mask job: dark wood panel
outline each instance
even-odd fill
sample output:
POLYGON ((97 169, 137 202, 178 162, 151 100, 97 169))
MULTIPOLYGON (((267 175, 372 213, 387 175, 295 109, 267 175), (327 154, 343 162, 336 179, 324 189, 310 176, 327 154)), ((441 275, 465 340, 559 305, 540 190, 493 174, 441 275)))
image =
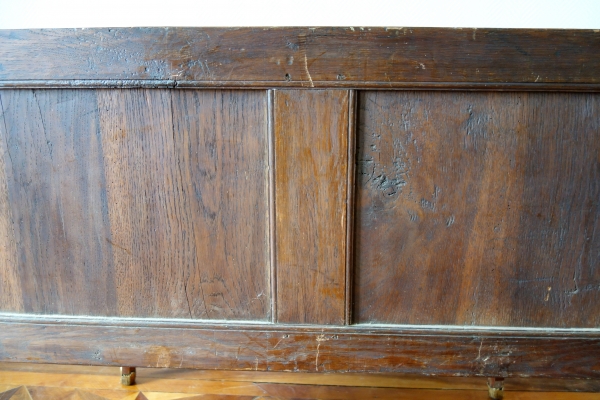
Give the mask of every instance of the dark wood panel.
POLYGON ((3 250, 1 308, 5 311, 85 315, 235 319, 266 319, 270 309, 267 180, 266 97, 264 92, 137 90, 60 90, 38 91, 22 90, 0 92, 4 123, 1 127, 2 179, 0 183, 0 245, 3 250))
POLYGON ((355 314, 359 322, 512 326, 597 327, 600 323, 600 213, 600 97, 592 94, 404 92, 366 92, 360 96, 360 108, 357 194, 355 314))
POLYGON ((4 122, 0 144, 4 154, 3 164, 6 186, 6 196, 2 198, 3 208, 9 211, 4 222, 8 225, 7 233, 0 238, 4 246, 10 246, 14 253, 0 269, 13 272, 14 280, 1 282, 3 294, 14 296, 19 299, 20 307, 16 308, 2 301, 2 310, 41 313, 76 314, 105 314, 117 311, 117 297, 113 268, 107 267, 113 256, 109 223, 102 155, 102 140, 98 116, 99 112, 94 91, 27 91, 4 91, 0 94, 4 122))
POLYGON ((600 33, 590 30, 445 29, 428 28, 170 28, 124 28, 29 30, 0 30, 0 81, 7 85, 41 85, 30 80, 53 80, 50 85, 151 85, 181 87, 188 85, 249 86, 289 86, 401 87, 408 83, 479 83, 483 84, 530 83, 532 89, 560 83, 570 84, 576 91, 576 84, 589 84, 588 90, 598 90, 600 62, 600 33))
POLYGON ((289 323, 343 324, 345 320, 345 286, 346 216, 348 129, 348 91, 343 90, 315 91, 289 90, 274 91, 275 174, 277 237, 276 251, 277 269, 277 322, 289 323))
POLYGON ((186 206, 190 208, 191 235, 189 241, 194 244, 196 266, 190 265, 190 270, 196 274, 193 280, 202 283, 189 291, 190 298, 196 299, 196 309, 192 311, 194 317, 232 319, 270 319, 270 248, 269 239, 267 111, 266 94, 262 91, 185 91, 181 93, 172 91, 176 153, 181 155, 179 167, 182 175, 183 191, 186 197, 186 206))
POLYGON ((510 331, 431 329, 384 329, 366 326, 351 327, 250 325, 186 324, 164 321, 83 320, 76 318, 17 318, 0 315, 0 361, 152 367, 311 372, 386 372, 454 376, 557 377, 600 378, 600 340, 597 332, 573 331, 510 331))

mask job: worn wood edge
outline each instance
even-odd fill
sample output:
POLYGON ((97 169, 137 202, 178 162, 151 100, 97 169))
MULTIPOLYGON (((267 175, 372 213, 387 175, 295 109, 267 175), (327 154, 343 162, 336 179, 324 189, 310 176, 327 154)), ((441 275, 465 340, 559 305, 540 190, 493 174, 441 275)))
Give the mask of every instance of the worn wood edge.
POLYGON ((277 323, 277 286, 276 241, 276 215, 275 186, 276 182, 275 175, 275 148, 274 125, 274 95, 273 90, 267 90, 267 131, 268 149, 269 171, 268 177, 269 181, 269 233, 270 261, 270 279, 271 301, 271 322, 277 323))
POLYGON ((262 331, 331 333, 342 332, 350 334, 383 334, 427 336, 478 336, 528 338, 551 338, 558 339, 567 338, 600 339, 600 328, 507 327, 501 326, 469 326, 447 325, 360 324, 348 325, 284 324, 276 324, 266 321, 242 321, 220 320, 182 319, 150 318, 81 316, 0 313, 0 323, 34 324, 51 325, 78 326, 128 327, 203 330, 224 330, 237 329, 247 331, 262 331))
POLYGON ((384 86, 410 82, 557 83, 600 84, 596 71, 600 65, 600 30, 452 28, 394 27, 244 27, 235 28, 197 27, 155 27, 111 28, 41 29, 0 30, 0 79, 7 81, 42 80, 154 80, 177 86, 202 81, 202 87, 230 82, 277 81, 280 86, 314 87, 316 82, 325 82, 330 87, 353 87, 365 81, 384 86))
POLYGON ((330 88, 391 90, 457 90, 480 91, 521 91, 564 92, 600 92, 600 84, 590 83, 509 83, 453 82, 385 82, 363 81, 313 81, 313 86, 307 86, 306 81, 260 81, 256 80, 246 81, 188 81, 166 80, 88 80, 75 79, 71 80, 0 80, 0 89, 64 89, 68 88, 77 89, 136 89, 140 88, 153 89, 167 88, 174 89, 194 89, 209 88, 242 89, 248 88, 261 89, 289 88, 294 89, 326 89, 330 88))
POLYGON ((346 234, 345 273, 346 277, 345 286, 345 322, 347 326, 352 324, 353 297, 354 253, 354 221, 355 197, 354 193, 355 185, 355 169, 356 147, 357 96, 356 90, 350 90, 348 94, 348 142, 347 179, 346 212, 346 234))
POLYGON ((507 334, 499 335, 492 332, 449 333, 441 329, 424 334, 384 331, 362 327, 343 327, 257 326, 208 325, 192 330, 177 327, 73 324, 37 322, 19 322, 3 320, 0 324, 0 361, 42 363, 145 367, 307 372, 376 372, 452 376, 600 378, 600 336, 597 331, 593 336, 572 337, 557 333, 545 336, 531 332, 533 336, 507 334))

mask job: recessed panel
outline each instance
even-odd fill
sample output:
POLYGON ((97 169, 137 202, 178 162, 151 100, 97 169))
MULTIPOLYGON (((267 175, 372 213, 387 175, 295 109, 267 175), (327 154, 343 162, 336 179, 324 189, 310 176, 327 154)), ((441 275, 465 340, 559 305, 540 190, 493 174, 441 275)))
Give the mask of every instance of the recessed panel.
POLYGON ((1 259, 0 306, 2 311, 49 314, 248 320, 269 318, 268 162, 265 91, 85 90, 1 91, 3 117, 0 123, 0 239, 1 259))
POLYGON ((362 92, 359 102, 355 254, 355 321, 364 323, 478 325, 530 327, 597 327, 600 323, 600 160, 600 97, 596 94, 552 93, 416 92, 362 92))

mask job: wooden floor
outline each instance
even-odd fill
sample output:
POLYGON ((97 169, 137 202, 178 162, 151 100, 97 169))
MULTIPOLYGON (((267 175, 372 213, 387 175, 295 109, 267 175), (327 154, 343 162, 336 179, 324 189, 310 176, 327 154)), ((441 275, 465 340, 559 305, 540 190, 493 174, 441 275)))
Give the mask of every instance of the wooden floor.
MULTIPOLYGON (((0 363, 0 400, 74 399, 85 400, 111 399, 148 400, 195 399, 347 399, 487 399, 486 379, 476 378, 417 377, 413 376, 350 374, 312 374, 150 369, 137 369, 137 385, 128 387, 120 384, 119 368, 8 363, 0 363)), ((578 380, 508 379, 505 386, 505 399, 583 400, 600 399, 600 381, 578 380)))

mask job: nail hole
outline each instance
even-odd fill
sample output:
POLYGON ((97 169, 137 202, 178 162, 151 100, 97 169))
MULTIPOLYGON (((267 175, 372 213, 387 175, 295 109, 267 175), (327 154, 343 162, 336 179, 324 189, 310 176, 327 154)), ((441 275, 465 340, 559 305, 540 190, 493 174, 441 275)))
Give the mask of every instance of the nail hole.
POLYGON ((287 81, 291 81, 291 77, 290 74, 286 73, 284 79, 287 81))

